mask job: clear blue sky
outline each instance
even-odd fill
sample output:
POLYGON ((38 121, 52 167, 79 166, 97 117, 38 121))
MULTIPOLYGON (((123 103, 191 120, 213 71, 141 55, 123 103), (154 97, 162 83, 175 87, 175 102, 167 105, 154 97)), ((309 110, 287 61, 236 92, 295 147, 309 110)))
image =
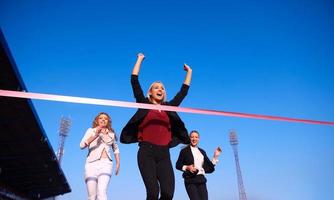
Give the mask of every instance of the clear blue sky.
MULTIPOLYGON (((36 0, 32 1, 0 0, 0 24, 27 89, 34 92, 127 101, 134 102, 130 84, 130 74, 138 52, 143 52, 146 56, 140 75, 140 80, 145 91, 153 80, 162 80, 166 87, 169 97, 173 96, 184 80, 183 62, 193 67, 193 79, 189 93, 182 105, 184 107, 200 108, 328 121, 334 121, 334 2, 329 0, 308 0, 260 1, 222 0, 188 1, 173 0, 159 1, 94 1, 36 0)), ((210 200, 238 200, 238 194, 234 159, 228 136, 229 129, 235 129, 239 137, 239 156, 248 200, 302 200, 334 199, 334 126, 319 125, 180 113, 188 130, 197 129, 201 134, 200 146, 211 156, 215 147, 219 145, 224 149, 215 173, 207 176, 210 200)), ((98 112, 105 111, 112 115, 114 128, 118 134, 136 109, 33 100, 33 103, 54 151, 58 148, 58 135, 59 122, 62 115, 71 117, 72 125, 69 136, 66 140, 62 168, 72 189, 71 193, 60 196, 61 200, 81 200, 86 198, 86 190, 83 178, 83 168, 87 150, 80 150, 79 143, 84 133, 98 112)), ((121 156, 121 170, 119 176, 113 175, 109 188, 109 199, 145 199, 145 190, 137 166, 137 144, 128 145, 120 144, 121 156)), ((187 199, 180 171, 175 171, 176 183, 175 200, 187 199)), ((180 150, 180 146, 170 150, 174 164, 180 150)))

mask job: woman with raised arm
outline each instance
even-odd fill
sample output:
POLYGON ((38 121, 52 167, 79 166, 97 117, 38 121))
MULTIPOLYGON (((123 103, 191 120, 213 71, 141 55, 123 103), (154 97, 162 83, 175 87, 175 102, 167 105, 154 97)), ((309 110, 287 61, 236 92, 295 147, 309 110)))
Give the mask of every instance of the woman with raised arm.
POLYGON ((214 152, 214 155, 212 160, 209 159, 204 150, 198 147, 199 140, 200 136, 198 131, 194 130, 189 133, 190 141, 190 145, 189 145, 182 149, 179 155, 178 159, 176 163, 176 169, 183 171, 184 184, 188 195, 191 200, 208 200, 208 193, 207 191, 205 174, 211 173, 215 170, 215 166, 218 162, 218 158, 222 151, 220 147, 217 147, 214 152))
POLYGON ((87 188, 88 196, 88 200, 107 200, 107 190, 108 186, 112 173, 113 162, 112 161, 111 151, 113 151, 116 162, 116 169, 115 174, 118 175, 120 167, 120 159, 119 150, 118 146, 116 142, 116 135, 111 125, 111 118, 107 113, 101 112, 95 118, 93 122, 92 127, 87 130, 84 136, 81 141, 80 146, 81 149, 88 147, 88 154, 86 159, 85 168, 85 180, 87 188))
MULTIPOLYGON (((160 192, 160 199, 165 200, 169 200, 173 198, 175 185, 175 181, 173 169, 170 157, 169 149, 176 146, 181 143, 188 145, 190 141, 184 124, 176 112, 159 110, 138 109, 137 111, 122 130, 120 141, 125 144, 139 142, 139 148, 137 158, 138 165, 144 184, 146 188, 147 200, 155 200, 159 199, 159 190, 160 192)), ((187 94, 191 80, 192 70, 188 65, 184 64, 184 70, 187 72, 186 77, 179 92, 170 101, 166 101, 166 93, 164 85, 160 82, 153 82, 149 88, 146 96, 145 96, 138 80, 138 76, 142 62, 145 57, 142 53, 139 53, 131 75, 131 84, 136 102, 157 105, 179 106, 184 98, 187 94)))

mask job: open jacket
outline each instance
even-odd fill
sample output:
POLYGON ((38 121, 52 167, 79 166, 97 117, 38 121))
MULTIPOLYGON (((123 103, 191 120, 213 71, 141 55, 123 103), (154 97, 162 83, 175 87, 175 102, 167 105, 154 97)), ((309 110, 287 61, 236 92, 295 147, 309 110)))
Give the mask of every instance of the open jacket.
POLYGON ((108 132, 108 136, 109 136, 107 141, 104 140, 101 133, 98 135, 101 135, 94 140, 87 146, 86 145, 86 140, 90 137, 92 137, 95 133, 96 135, 96 128, 88 128, 85 134, 80 143, 80 148, 83 149, 87 147, 88 147, 88 153, 86 161, 88 162, 92 162, 100 159, 103 150, 105 150, 110 160, 112 160, 111 152, 112 150, 114 154, 116 154, 120 152, 118 146, 117 141, 116 143, 115 133, 111 131, 108 132))
MULTIPOLYGON (((139 126, 149 111, 150 110, 144 109, 138 109, 123 129, 120 136, 120 142, 128 144, 129 143, 133 143, 138 142, 138 130, 139 126)), ((190 140, 187 134, 188 133, 183 122, 176 112, 170 111, 166 111, 170 121, 171 128, 172 140, 169 144, 169 148, 174 147, 181 143, 185 144, 189 144, 190 140)), ((137 103, 143 103, 152 104, 147 97, 145 97, 142 89, 138 80, 138 75, 131 75, 131 83, 135 99, 137 103)), ((187 84, 183 84, 180 90, 171 101, 163 102, 162 105, 179 106, 187 94, 189 87, 187 84)))
MULTIPOLYGON (((194 158, 191 149, 192 148, 188 145, 187 147, 183 148, 180 152, 178 159, 176 163, 176 167, 177 169, 182 171, 182 167, 185 165, 190 165, 194 164, 194 158)), ((204 157, 203 170, 204 168, 205 173, 210 173, 214 172, 215 168, 213 164, 209 158, 204 150, 198 147, 199 151, 201 152, 204 157)), ((188 171, 184 171, 183 175, 182 175, 184 179, 192 178, 197 175, 188 171)))

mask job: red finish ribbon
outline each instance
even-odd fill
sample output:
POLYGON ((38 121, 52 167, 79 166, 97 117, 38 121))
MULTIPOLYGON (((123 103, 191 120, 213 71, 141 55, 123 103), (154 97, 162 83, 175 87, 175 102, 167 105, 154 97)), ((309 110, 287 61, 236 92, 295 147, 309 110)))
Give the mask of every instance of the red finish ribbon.
POLYGON ((108 100, 91 98, 68 96, 58 95, 37 93, 25 92, 5 90, 0 90, 0 96, 21 98, 45 100, 54 101, 87 104, 100 105, 111 106, 132 108, 151 109, 169 111, 182 112, 200 114, 213 115, 228 116, 233 117, 248 118, 270 120, 296 122, 307 123, 311 124, 334 125, 334 122, 322 121, 303 119, 283 117, 244 113, 232 112, 221 111, 204 109, 200 109, 180 107, 162 105, 158 105, 139 103, 120 101, 108 100))

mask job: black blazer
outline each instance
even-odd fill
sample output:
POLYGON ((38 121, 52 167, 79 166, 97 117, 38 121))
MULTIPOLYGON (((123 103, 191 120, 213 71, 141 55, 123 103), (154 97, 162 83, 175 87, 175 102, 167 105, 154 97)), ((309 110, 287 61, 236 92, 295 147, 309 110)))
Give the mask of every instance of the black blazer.
MULTIPOLYGON (((128 144, 129 143, 133 143, 138 142, 138 128, 142 121, 143 121, 149 110, 145 109, 138 109, 122 130, 120 137, 120 142, 128 144)), ((174 147, 181 143, 185 144, 189 144, 190 140, 188 136, 188 132, 183 122, 176 112, 170 111, 166 111, 170 121, 172 137, 172 141, 170 142, 169 147, 174 147)), ((131 75, 131 83, 135 99, 137 103, 146 103, 150 104, 151 103, 148 98, 144 96, 143 91, 138 80, 138 75, 131 75)), ((164 104, 161 105, 179 106, 187 94, 189 87, 188 85, 183 84, 180 90, 171 101, 162 103, 164 104)))
MULTIPOLYGON (((185 165, 190 165, 194 164, 194 159, 193 155, 191 151, 191 147, 188 145, 187 147, 183 148, 180 152, 178 159, 176 163, 176 167, 177 169, 182 171, 182 167, 185 165)), ((205 173, 210 173, 214 172, 215 168, 215 167, 209 158, 204 150, 198 147, 199 151, 201 152, 204 157, 203 170, 204 168, 205 173)), ((197 174, 194 174, 189 171, 185 171, 182 176, 183 176, 184 179, 195 177, 193 176, 197 174)))

